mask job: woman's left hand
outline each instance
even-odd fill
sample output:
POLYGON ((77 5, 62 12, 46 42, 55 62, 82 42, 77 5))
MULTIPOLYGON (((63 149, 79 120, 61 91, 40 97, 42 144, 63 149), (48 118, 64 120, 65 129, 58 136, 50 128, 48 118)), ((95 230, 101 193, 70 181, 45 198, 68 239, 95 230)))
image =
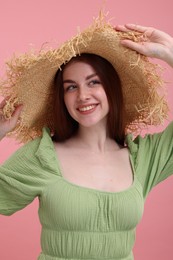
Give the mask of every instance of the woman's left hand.
POLYGON ((132 40, 126 39, 125 39, 121 41, 122 45, 138 52, 149 57, 152 57, 157 58, 163 60, 173 67, 173 38, 168 34, 164 32, 151 27, 146 27, 138 25, 132 24, 128 24, 124 25, 116 25, 115 30, 124 32, 135 31, 143 33, 144 37, 143 36, 143 41, 141 37, 141 42, 133 42, 132 40))

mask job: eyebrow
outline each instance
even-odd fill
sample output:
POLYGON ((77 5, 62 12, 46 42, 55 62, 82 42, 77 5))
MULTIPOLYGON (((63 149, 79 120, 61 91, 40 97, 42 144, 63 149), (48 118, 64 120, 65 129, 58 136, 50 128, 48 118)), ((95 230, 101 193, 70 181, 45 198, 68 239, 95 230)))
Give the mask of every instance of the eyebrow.
MULTIPOLYGON (((88 75, 85 79, 85 80, 89 80, 91 78, 98 75, 96 74, 98 73, 94 73, 90 75, 88 75)), ((74 83, 75 81, 68 79, 66 80, 64 80, 63 83, 74 83)))

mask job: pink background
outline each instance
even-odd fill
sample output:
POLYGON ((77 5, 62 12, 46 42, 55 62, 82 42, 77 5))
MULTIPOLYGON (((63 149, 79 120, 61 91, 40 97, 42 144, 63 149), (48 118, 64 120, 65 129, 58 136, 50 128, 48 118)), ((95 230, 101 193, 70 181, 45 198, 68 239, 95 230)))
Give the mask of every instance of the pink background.
MULTIPOLYGON (((56 43, 61 43, 72 35, 76 34, 78 25, 82 29, 88 26, 92 20, 92 18, 97 16, 98 12, 105 2, 105 10, 110 12, 108 18, 115 17, 112 21, 113 24, 122 24, 128 22, 138 23, 143 25, 152 26, 159 28, 173 35, 172 16, 173 4, 172 0, 147 0, 143 1, 135 0, 109 0, 105 1, 99 0, 32 0, 28 1, 20 0, 1 0, 0 11, 0 75, 2 76, 4 72, 4 62, 10 58, 14 53, 21 53, 33 47, 39 49, 43 43, 49 42, 56 43)), ((137 235, 136 244, 134 250, 135 259, 140 260, 151 260, 155 259, 160 260, 168 260, 173 259, 173 248, 172 244, 173 238, 173 176, 152 191, 146 203, 144 216, 137 229, 137 235)), ((23 210, 10 217, 0 216, 0 259, 5 260, 27 260, 36 259, 40 251, 40 243, 39 239, 40 233, 40 226, 37 215, 38 203, 36 199, 33 203, 23 210)), ((0 161, 3 162, 11 153, 17 149, 18 145, 12 139, 4 139, 0 144, 0 161)), ((173 76, 172 69, 164 64, 165 68, 164 76, 165 80, 169 82, 168 87, 168 98, 171 108, 173 112, 173 106, 171 103, 173 96, 173 91, 171 87, 173 84, 173 76)))

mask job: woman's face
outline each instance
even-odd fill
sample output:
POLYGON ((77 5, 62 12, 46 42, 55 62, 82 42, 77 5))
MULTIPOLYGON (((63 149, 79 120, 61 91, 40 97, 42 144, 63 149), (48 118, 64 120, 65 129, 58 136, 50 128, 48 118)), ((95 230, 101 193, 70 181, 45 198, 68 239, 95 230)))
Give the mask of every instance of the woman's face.
POLYGON ((106 123, 107 115, 109 111, 109 107, 107 97, 104 89, 99 77, 92 67, 88 64, 83 62, 74 62, 67 64, 63 72, 64 101, 67 109, 72 118, 76 121, 82 126, 89 127, 97 124, 102 122, 106 123))

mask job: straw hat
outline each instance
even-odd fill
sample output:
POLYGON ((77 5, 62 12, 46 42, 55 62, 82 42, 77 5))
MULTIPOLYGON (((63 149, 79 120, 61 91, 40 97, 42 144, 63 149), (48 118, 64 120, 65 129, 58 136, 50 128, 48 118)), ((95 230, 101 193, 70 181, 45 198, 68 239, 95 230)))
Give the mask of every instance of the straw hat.
POLYGON ((29 52, 14 58, 7 64, 6 78, 0 85, 0 92, 2 96, 10 97, 6 103, 3 112, 6 118, 10 118, 17 104, 25 104, 18 124, 16 128, 10 135, 23 142, 27 141, 41 135, 43 126, 47 126, 53 131, 54 127, 53 114, 53 101, 54 97, 53 88, 55 74, 62 64, 67 63, 73 57, 82 53, 92 53, 101 56, 109 61, 117 71, 121 79, 127 117, 126 120, 126 132, 136 132, 144 126, 151 125, 160 125, 167 116, 168 108, 164 95, 159 91, 162 85, 162 81, 158 73, 157 65, 153 64, 144 56, 124 47, 120 44, 120 40, 124 38, 132 39, 139 42, 143 36, 138 32, 133 33, 117 32, 109 22, 107 22, 103 14, 100 14, 87 29, 79 33, 74 37, 67 41, 59 47, 55 49, 42 50, 37 53, 29 52))

